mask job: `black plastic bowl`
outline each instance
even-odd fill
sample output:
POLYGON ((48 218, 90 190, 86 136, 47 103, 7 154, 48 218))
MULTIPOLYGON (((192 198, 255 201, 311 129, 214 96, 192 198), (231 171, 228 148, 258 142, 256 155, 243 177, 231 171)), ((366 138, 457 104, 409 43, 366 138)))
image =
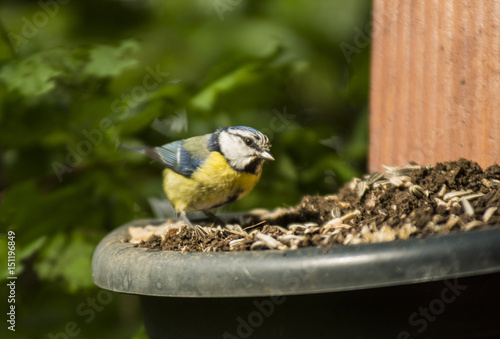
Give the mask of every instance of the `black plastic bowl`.
POLYGON ((107 290, 140 295, 147 333, 152 338, 363 338, 415 338, 450 337, 473 338, 500 337, 500 228, 456 233, 419 239, 347 246, 335 246, 327 251, 317 248, 282 251, 267 251, 192 253, 150 250, 121 242, 128 234, 128 227, 162 223, 160 221, 142 220, 125 225, 111 233, 101 241, 93 256, 93 278, 96 285, 107 290))

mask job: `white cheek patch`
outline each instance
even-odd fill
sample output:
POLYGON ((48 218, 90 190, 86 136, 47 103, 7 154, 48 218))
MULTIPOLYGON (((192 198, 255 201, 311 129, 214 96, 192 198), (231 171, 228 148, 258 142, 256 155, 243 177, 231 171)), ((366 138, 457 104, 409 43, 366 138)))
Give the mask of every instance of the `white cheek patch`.
POLYGON ((243 141, 241 137, 229 134, 230 133, 221 133, 219 137, 219 145, 223 154, 226 158, 229 164, 234 168, 239 169, 243 169, 247 165, 253 160, 253 150, 246 146, 243 141))

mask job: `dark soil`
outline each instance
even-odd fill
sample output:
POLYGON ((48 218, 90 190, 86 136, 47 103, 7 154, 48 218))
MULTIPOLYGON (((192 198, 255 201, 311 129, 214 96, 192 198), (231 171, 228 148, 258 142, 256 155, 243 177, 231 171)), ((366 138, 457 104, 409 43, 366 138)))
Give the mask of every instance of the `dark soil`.
POLYGON ((161 236, 153 236, 147 241, 136 241, 138 246, 165 250, 198 251, 215 251, 277 249, 285 250, 311 246, 328 248, 336 244, 354 244, 387 241, 469 230, 500 226, 500 166, 494 165, 483 171, 477 163, 461 159, 457 161, 440 163, 434 166, 421 167, 416 165, 410 165, 400 168, 391 168, 383 173, 374 173, 361 179, 355 179, 342 188, 337 195, 325 196, 305 196, 297 206, 287 209, 279 209, 267 213, 251 214, 245 217, 228 221, 242 225, 223 228, 199 227, 197 233, 186 225, 165 228, 161 236))

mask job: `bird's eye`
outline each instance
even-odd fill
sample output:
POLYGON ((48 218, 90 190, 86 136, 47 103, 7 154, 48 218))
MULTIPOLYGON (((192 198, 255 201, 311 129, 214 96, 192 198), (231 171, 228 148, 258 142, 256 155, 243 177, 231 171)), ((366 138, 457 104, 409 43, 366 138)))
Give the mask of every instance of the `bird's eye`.
POLYGON ((245 141, 246 145, 249 146, 253 145, 253 143, 254 143, 252 139, 248 138, 246 138, 245 141))

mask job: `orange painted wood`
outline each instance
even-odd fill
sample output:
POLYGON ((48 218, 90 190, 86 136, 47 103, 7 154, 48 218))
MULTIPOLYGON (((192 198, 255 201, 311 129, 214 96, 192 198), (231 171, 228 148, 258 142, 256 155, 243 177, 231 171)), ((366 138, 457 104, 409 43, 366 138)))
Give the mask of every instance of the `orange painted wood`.
POLYGON ((476 161, 484 168, 500 161, 500 0, 374 0, 371 85, 370 94, 370 142, 369 165, 371 171, 382 170, 381 165, 404 165, 412 161, 422 164, 434 164, 442 161, 455 160, 462 157, 476 161))

